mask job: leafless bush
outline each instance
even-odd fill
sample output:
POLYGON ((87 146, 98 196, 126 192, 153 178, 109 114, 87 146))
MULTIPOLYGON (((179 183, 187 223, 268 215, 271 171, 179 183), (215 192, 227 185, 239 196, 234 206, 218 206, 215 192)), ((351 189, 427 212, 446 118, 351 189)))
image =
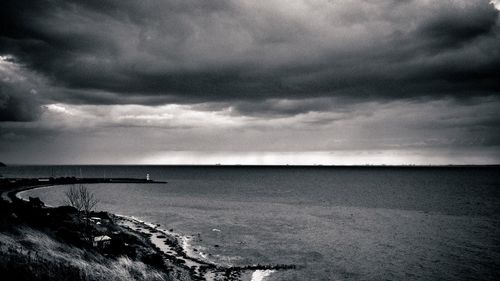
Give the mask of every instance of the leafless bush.
POLYGON ((89 191, 83 184, 78 186, 72 186, 65 192, 67 204, 75 208, 80 212, 84 212, 87 217, 99 202, 95 197, 94 194, 89 191))

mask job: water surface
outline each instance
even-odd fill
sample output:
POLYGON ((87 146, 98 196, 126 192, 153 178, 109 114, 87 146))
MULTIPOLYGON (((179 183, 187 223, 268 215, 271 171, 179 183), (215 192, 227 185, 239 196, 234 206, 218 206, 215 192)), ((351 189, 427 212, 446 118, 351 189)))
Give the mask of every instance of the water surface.
MULTIPOLYGON (((100 209, 141 218, 195 237, 194 247, 212 254, 208 258, 216 262, 242 265, 260 263, 292 263, 302 266, 301 270, 274 273, 266 279, 274 280, 496 280, 500 272, 500 168, 393 168, 271 167, 188 167, 157 166, 19 166, 6 168, 0 171, 5 176, 62 176, 81 175, 91 177, 144 177, 148 172, 153 179, 166 180, 169 184, 110 184, 88 185, 100 200, 100 209)), ((29 191, 27 195, 40 197, 49 204, 56 205, 63 201, 65 186, 29 191)))

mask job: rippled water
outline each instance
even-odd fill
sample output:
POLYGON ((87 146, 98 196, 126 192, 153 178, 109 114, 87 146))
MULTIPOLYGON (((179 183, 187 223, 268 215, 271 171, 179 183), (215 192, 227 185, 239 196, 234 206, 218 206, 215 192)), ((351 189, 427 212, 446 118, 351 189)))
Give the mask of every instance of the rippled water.
MULTIPOLYGON (((50 176, 79 175, 81 168, 83 176, 145 177, 148 172, 153 179, 166 180, 168 184, 135 185, 127 184, 88 185, 102 201, 98 208, 126 215, 132 215, 196 237, 193 242, 196 249, 212 254, 207 258, 218 262, 236 264, 271 263, 292 263, 302 266, 301 270, 272 273, 267 279, 272 280, 497 280, 500 270, 500 168, 351 168, 201 167, 137 166, 20 166, 5 168, 0 172, 6 176, 50 176)), ((27 195, 40 197, 49 204, 57 205, 63 201, 64 186, 29 191, 27 195)))

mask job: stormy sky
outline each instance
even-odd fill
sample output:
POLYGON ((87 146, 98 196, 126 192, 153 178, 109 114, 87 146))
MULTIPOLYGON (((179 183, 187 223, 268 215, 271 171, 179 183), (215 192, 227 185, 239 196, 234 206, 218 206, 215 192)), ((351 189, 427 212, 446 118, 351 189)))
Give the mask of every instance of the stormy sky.
POLYGON ((0 12, 0 162, 26 164, 216 164, 500 164, 500 37, 499 1, 479 0, 236 0, 232 1, 214 0, 3 0, 0 12))

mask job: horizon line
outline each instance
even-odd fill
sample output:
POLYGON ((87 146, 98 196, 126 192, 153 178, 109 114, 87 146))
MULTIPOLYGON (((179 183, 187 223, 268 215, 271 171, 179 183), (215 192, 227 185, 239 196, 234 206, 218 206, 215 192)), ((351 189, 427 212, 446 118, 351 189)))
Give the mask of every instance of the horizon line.
POLYGON ((130 163, 120 164, 53 164, 46 163, 42 164, 11 163, 7 163, 3 162, 7 167, 12 166, 174 166, 197 167, 493 167, 500 166, 500 163, 496 164, 355 164, 351 165, 347 164, 134 164, 130 163))

